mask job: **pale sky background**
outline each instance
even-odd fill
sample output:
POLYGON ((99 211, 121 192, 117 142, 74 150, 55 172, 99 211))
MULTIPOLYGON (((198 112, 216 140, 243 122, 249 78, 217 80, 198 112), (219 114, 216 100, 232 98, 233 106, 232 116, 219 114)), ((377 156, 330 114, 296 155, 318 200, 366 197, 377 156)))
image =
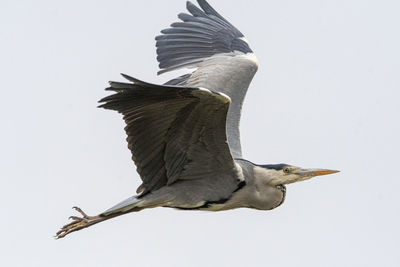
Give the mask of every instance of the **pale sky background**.
POLYGON ((162 83, 174 75, 157 77, 154 37, 176 19, 177 14, 185 10, 185 0, 52 1, 0 0, 1 143, 0 192, 1 207, 0 234, 1 266, 8 266, 227 266, 341 266, 400 266, 400 210, 399 206, 400 94, 400 2, 387 0, 274 0, 254 1, 210 0, 212 5, 245 34, 260 62, 260 67, 246 98, 241 127, 245 158, 260 164, 283 162, 299 166, 339 169, 341 174, 322 177, 289 186, 285 203, 274 211, 239 210, 216 213, 178 211, 160 208, 122 216, 56 241, 52 237, 73 213, 71 206, 78 205, 92 216, 134 194, 140 180, 130 159, 121 117, 114 112, 97 109, 96 102, 107 94, 104 90, 108 80, 121 80, 120 71, 150 82, 162 83))

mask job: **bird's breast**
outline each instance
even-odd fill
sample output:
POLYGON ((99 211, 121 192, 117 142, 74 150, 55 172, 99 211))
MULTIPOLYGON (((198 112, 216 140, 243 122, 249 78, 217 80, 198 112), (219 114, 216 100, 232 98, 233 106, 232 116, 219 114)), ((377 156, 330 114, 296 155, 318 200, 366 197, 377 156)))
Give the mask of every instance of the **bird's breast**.
POLYGON ((286 189, 284 186, 280 187, 261 187, 254 184, 248 184, 245 188, 235 193, 232 197, 226 204, 226 206, 238 206, 256 209, 263 210, 271 210, 280 206, 284 202, 286 195, 286 189))

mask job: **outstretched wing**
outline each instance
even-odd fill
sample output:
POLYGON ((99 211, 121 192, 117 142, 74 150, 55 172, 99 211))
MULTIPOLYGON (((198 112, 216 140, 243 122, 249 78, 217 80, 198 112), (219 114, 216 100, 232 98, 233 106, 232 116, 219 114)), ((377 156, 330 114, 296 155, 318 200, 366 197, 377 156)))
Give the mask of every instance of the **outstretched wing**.
POLYGON ((180 68, 197 66, 201 62, 217 54, 232 53, 230 52, 239 51, 243 53, 251 53, 252 51, 244 38, 244 35, 217 12, 204 0, 197 0, 202 10, 190 2, 187 2, 187 9, 191 14, 181 13, 177 16, 183 21, 174 23, 169 28, 161 31, 162 35, 156 36, 157 57, 160 69, 159 74, 180 68))
POLYGON ((138 190, 143 194, 184 179, 200 179, 204 177, 217 176, 221 174, 231 173, 234 181, 236 167, 227 142, 225 121, 230 102, 230 98, 222 94, 199 88, 154 85, 140 81, 128 76, 122 75, 133 83, 124 83, 110 82, 111 87, 107 89, 117 93, 100 100, 102 108, 115 110, 122 114, 127 125, 125 129, 127 134, 128 146, 132 153, 132 158, 143 181, 138 190))
POLYGON ((242 158, 239 127, 242 107, 245 96, 250 83, 258 68, 258 62, 242 33, 217 12, 204 0, 196 0, 202 9, 187 1, 187 8, 190 14, 182 13, 177 16, 183 21, 174 23, 169 28, 161 31, 162 35, 156 37, 157 54, 160 70, 158 74, 182 68, 197 68, 194 72, 169 81, 167 85, 182 85, 208 88, 228 95, 232 100, 227 117, 227 135, 230 148, 234 158, 242 158))

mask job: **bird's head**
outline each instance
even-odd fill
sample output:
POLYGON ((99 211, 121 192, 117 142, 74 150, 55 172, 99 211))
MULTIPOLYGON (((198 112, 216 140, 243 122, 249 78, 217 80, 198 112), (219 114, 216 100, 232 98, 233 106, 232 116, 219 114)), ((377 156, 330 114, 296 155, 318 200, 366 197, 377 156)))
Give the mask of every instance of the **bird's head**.
POLYGON ((268 172, 268 176, 269 180, 268 183, 273 186, 284 185, 306 180, 310 179, 317 176, 326 175, 336 173, 340 172, 336 170, 322 169, 310 169, 293 166, 285 164, 279 164, 277 165, 261 165, 257 166, 264 169, 264 171, 268 172))

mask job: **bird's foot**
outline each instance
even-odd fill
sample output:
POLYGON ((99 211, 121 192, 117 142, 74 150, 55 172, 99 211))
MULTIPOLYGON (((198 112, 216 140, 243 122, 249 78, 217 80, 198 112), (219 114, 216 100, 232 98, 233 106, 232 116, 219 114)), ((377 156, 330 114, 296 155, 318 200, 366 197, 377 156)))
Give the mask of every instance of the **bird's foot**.
POLYGON ((104 218, 100 216, 89 216, 78 207, 73 207, 73 209, 80 213, 82 217, 72 216, 68 218, 73 220, 72 222, 63 226, 56 234, 55 238, 58 239, 62 238, 71 233, 83 229, 100 222, 104 220, 104 218))

